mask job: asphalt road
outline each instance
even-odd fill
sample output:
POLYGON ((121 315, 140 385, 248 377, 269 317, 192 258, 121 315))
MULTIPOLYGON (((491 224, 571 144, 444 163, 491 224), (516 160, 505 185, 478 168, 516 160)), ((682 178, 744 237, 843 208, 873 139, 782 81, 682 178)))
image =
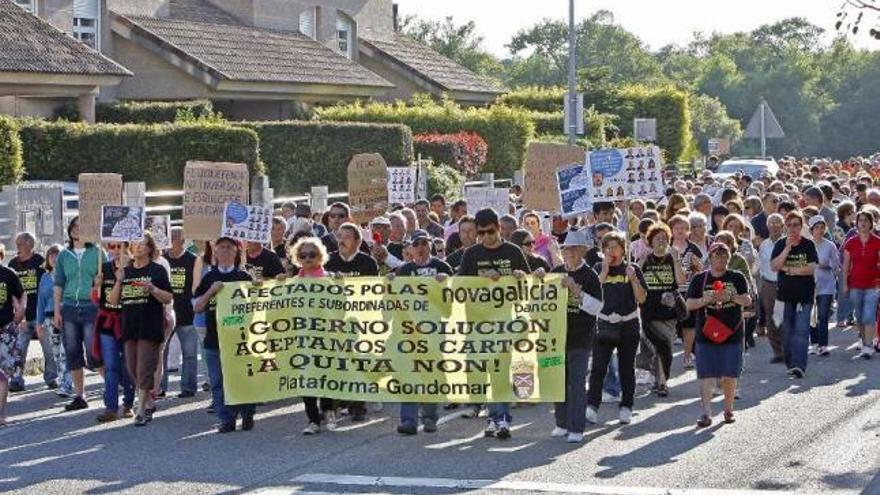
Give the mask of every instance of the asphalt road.
POLYGON ((599 414, 604 425, 588 427, 584 444, 573 445, 548 437, 553 425, 550 404, 515 408, 513 439, 504 441, 482 438, 483 420, 446 416, 439 432, 403 438, 394 433, 397 406, 389 404, 360 425, 342 421, 340 430, 304 438, 300 433, 306 422, 302 404, 294 400, 259 407, 255 431, 220 435, 213 432, 214 417, 205 413, 208 397, 203 392, 194 399, 162 401, 154 422, 145 428, 134 428, 128 419, 101 426, 93 419, 100 411, 100 381, 89 377, 90 410, 61 413, 64 400, 45 390, 37 378, 30 378, 26 392, 12 395, 7 411, 11 425, 0 431, 0 493, 57 494, 158 493, 234 493, 299 494, 354 493, 431 494, 470 493, 692 494, 792 493, 880 493, 880 356, 870 361, 853 360, 854 332, 832 331, 833 354, 826 358, 812 357, 804 380, 789 379, 781 365, 770 365, 766 340, 747 356, 735 425, 721 425, 717 414, 714 426, 698 431, 694 426, 699 410, 694 372, 683 373, 677 359, 669 398, 659 400, 639 386, 633 424, 623 427, 617 423, 615 405, 604 405, 599 414))

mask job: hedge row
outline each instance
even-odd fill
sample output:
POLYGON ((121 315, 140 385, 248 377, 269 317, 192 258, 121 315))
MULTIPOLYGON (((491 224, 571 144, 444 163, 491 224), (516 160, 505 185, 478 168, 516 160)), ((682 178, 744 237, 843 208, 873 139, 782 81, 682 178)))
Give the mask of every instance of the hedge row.
POLYGON ((498 98, 497 103, 504 105, 522 108, 534 112, 541 112, 545 113, 558 112, 562 110, 563 104, 567 89, 562 87, 542 87, 533 86, 521 88, 505 94, 498 98))
POLYGON ((354 154, 375 152, 381 154, 389 167, 406 166, 412 162, 413 154, 412 133, 408 127, 401 125, 334 122, 285 121, 279 122, 252 122, 236 124, 253 130, 259 135, 260 155, 270 178, 270 185, 278 192, 302 192, 317 184, 326 185, 333 191, 345 190, 347 186, 347 166, 354 154))
POLYGON ((655 88, 639 85, 630 85, 617 89, 611 98, 615 101, 613 108, 599 110, 612 111, 618 115, 620 129, 625 136, 632 136, 634 118, 648 118, 652 117, 657 119, 657 144, 665 151, 667 163, 678 163, 692 139, 691 122, 687 93, 671 86, 655 88))
POLYGON ((259 139, 253 130, 221 125, 194 124, 132 125, 65 123, 51 123, 33 120, 24 120, 19 132, 23 148, 24 163, 28 179, 76 180, 78 174, 85 172, 122 173, 127 181, 144 181, 150 189, 162 188, 179 189, 182 185, 184 164, 190 160, 224 161, 248 164, 253 174, 264 170, 259 160, 259 139))
POLYGON ((522 168, 528 143, 534 136, 534 126, 525 110, 498 105, 488 108, 463 108, 448 100, 440 103, 420 100, 416 106, 409 106, 404 102, 388 103, 363 103, 344 104, 320 109, 317 114, 320 120, 395 123, 408 125, 414 133, 443 133, 448 134, 464 131, 475 132, 485 140, 489 147, 485 172, 493 172, 502 177, 512 177, 514 172, 522 168))
POLYGON ((488 145, 478 134, 470 132, 461 132, 456 134, 439 134, 435 133, 419 134, 414 137, 414 152, 422 157, 431 158, 435 163, 444 164, 451 166, 466 176, 474 176, 481 171, 486 162, 488 149, 488 145))
POLYGON ((100 102, 96 104, 96 121, 103 123, 130 124, 146 124, 175 122, 179 112, 183 112, 196 118, 213 116, 212 102, 205 100, 194 100, 192 101, 155 102, 150 101, 144 102, 131 101, 115 102, 100 102))
POLYGON ((11 118, 0 116, 0 187, 8 184, 12 184, 20 180, 23 174, 22 151, 22 144, 19 136, 17 123, 11 118))

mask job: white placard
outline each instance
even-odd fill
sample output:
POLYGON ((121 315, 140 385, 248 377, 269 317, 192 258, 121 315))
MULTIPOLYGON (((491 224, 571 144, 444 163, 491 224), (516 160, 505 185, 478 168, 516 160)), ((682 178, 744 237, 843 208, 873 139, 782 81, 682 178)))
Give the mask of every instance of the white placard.
POLYGON ((656 146, 600 150, 587 153, 587 165, 591 179, 591 194, 593 202, 622 200, 640 198, 660 198, 664 191, 662 175, 663 165, 661 150, 656 146))
POLYGON ((572 164, 560 167, 556 171, 556 175, 559 193, 560 209, 560 214, 564 217, 569 217, 588 212, 592 210, 591 193, 591 179, 587 166, 583 163, 574 163, 572 164))
POLYGON ((144 208, 139 206, 107 205, 101 207, 101 233, 100 237, 102 242, 119 242, 142 241, 144 238, 144 219, 145 215, 144 208))
POLYGON ((145 220, 145 230, 151 233, 158 249, 163 250, 169 249, 171 246, 171 220, 170 215, 162 215, 160 216, 147 216, 145 220))
POLYGON ((223 214, 223 222, 220 237, 228 237, 238 240, 268 244, 270 240, 272 225, 273 210, 262 206, 246 205, 236 201, 226 203, 223 214))
POLYGON ((388 177, 388 199, 389 203, 398 203, 406 205, 415 202, 416 176, 416 169, 408 167, 387 167, 388 177))
POLYGON ((465 197, 467 204, 468 213, 474 215, 483 208, 493 208, 499 216, 508 214, 510 201, 508 189, 504 188, 476 187, 478 188, 467 188, 465 192, 465 197))

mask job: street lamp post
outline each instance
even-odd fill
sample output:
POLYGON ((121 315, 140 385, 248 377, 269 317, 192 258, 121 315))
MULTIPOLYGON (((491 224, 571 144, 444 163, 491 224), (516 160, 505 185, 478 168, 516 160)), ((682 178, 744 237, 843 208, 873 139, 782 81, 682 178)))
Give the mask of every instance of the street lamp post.
POLYGON ((570 145, 574 145, 576 141, 576 135, 578 119, 575 114, 577 107, 576 76, 576 40, 574 0, 569 0, 569 56, 568 79, 568 95, 569 116, 568 141, 570 145))

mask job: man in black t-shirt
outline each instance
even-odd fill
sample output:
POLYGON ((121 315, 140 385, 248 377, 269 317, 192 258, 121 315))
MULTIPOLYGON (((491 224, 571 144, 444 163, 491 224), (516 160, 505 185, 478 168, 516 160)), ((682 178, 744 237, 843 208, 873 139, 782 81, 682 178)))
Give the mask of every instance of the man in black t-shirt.
POLYGON ((248 242, 245 264, 245 269, 255 281, 260 282, 264 280, 271 280, 285 273, 282 263, 278 255, 272 251, 265 249, 262 244, 254 242, 248 242))
POLYGON ((802 378, 806 369, 809 344, 810 318, 815 296, 815 282, 814 275, 818 259, 816 247, 812 240, 801 236, 804 220, 800 211, 794 210, 785 215, 785 223, 788 235, 775 243, 771 258, 771 268, 778 272, 777 289, 777 301, 784 303, 784 313, 780 332, 782 336, 783 352, 786 366, 789 374, 797 378, 802 378))
MULTIPOLYGON (((182 227, 173 227, 171 231, 171 247, 164 255, 170 266, 170 279, 174 301, 174 309, 176 316, 176 325, 172 335, 176 335, 180 344, 182 357, 181 380, 179 398, 193 397, 197 390, 198 360, 198 334, 193 325, 194 313, 192 303, 193 294, 194 274, 197 256, 191 252, 185 249, 185 241, 182 227)), ((168 380, 168 350, 171 346, 166 344, 163 359, 165 363, 163 377, 160 387, 163 391, 167 390, 168 380)), ((172 336, 168 336, 169 345, 172 336)))
POLYGON ((461 243, 461 247, 453 253, 449 254, 445 261, 456 271, 461 264, 465 251, 476 244, 477 240, 476 227, 476 223, 474 217, 469 215, 465 215, 458 221, 458 235, 461 243))
MULTIPOLYGON (((16 273, 7 267, 0 265, 0 331, 14 321, 19 324, 23 321, 25 315, 26 301, 26 296, 16 273)), ((5 425, 5 408, 8 390, 6 381, 8 377, 3 374, 3 380, 0 384, 0 426, 5 425)), ((15 342, 1 341, 0 345, 9 346, 12 354, 16 352, 17 346, 15 342)), ((4 246, 0 242, 0 261, 4 259, 5 253, 4 246)))
MULTIPOLYGON (((417 230, 411 236, 410 247, 413 258, 412 262, 407 263, 398 268, 395 273, 401 276, 412 276, 435 277, 441 284, 453 273, 451 267, 445 262, 431 255, 431 237, 426 231, 417 230)), ((432 433, 437 430, 437 403, 401 403, 400 412, 400 422, 397 428, 398 433, 406 435, 415 435, 418 430, 418 413, 421 406, 421 417, 425 432, 432 433)))
MULTIPOLYGON (((456 275, 465 276, 481 276, 496 281, 502 276, 511 275, 519 278, 524 277, 529 270, 528 264, 522 251, 515 245, 502 239, 500 233, 500 226, 497 213, 491 209, 482 209, 475 214, 476 233, 480 243, 473 246, 465 251, 461 264, 456 275)), ((483 434, 501 439, 510 438, 510 424, 509 403, 491 403, 489 407, 489 421, 483 434)))
MULTIPOLYGON (((36 328, 38 324, 36 312, 38 284, 44 272, 43 264, 45 260, 42 256, 34 252, 35 240, 31 233, 23 232, 17 235, 15 240, 17 255, 9 261, 8 267, 17 274, 27 299, 27 306, 25 314, 25 322, 21 326, 18 338, 18 344, 22 357, 26 360, 30 342, 36 333, 36 328)), ((44 358, 44 365, 43 378, 48 388, 53 389, 57 388, 57 369, 51 346, 51 337, 48 332, 44 332, 39 338, 44 358)), ((11 392, 24 391, 24 379, 22 373, 10 378, 9 388, 11 392)))
POLYGON ((220 356, 217 324, 215 295, 223 288, 224 283, 243 281, 252 281, 252 277, 246 272, 235 267, 235 260, 239 253, 239 244, 229 237, 222 237, 214 244, 214 253, 217 263, 202 279, 194 294, 195 301, 194 308, 195 312, 204 312, 206 317, 206 333, 204 341, 204 356, 210 379, 214 405, 219 419, 218 433, 226 433, 236 430, 236 417, 240 414, 242 418, 242 430, 253 429, 255 408, 253 404, 230 406, 225 404, 223 389, 223 377, 220 356))

